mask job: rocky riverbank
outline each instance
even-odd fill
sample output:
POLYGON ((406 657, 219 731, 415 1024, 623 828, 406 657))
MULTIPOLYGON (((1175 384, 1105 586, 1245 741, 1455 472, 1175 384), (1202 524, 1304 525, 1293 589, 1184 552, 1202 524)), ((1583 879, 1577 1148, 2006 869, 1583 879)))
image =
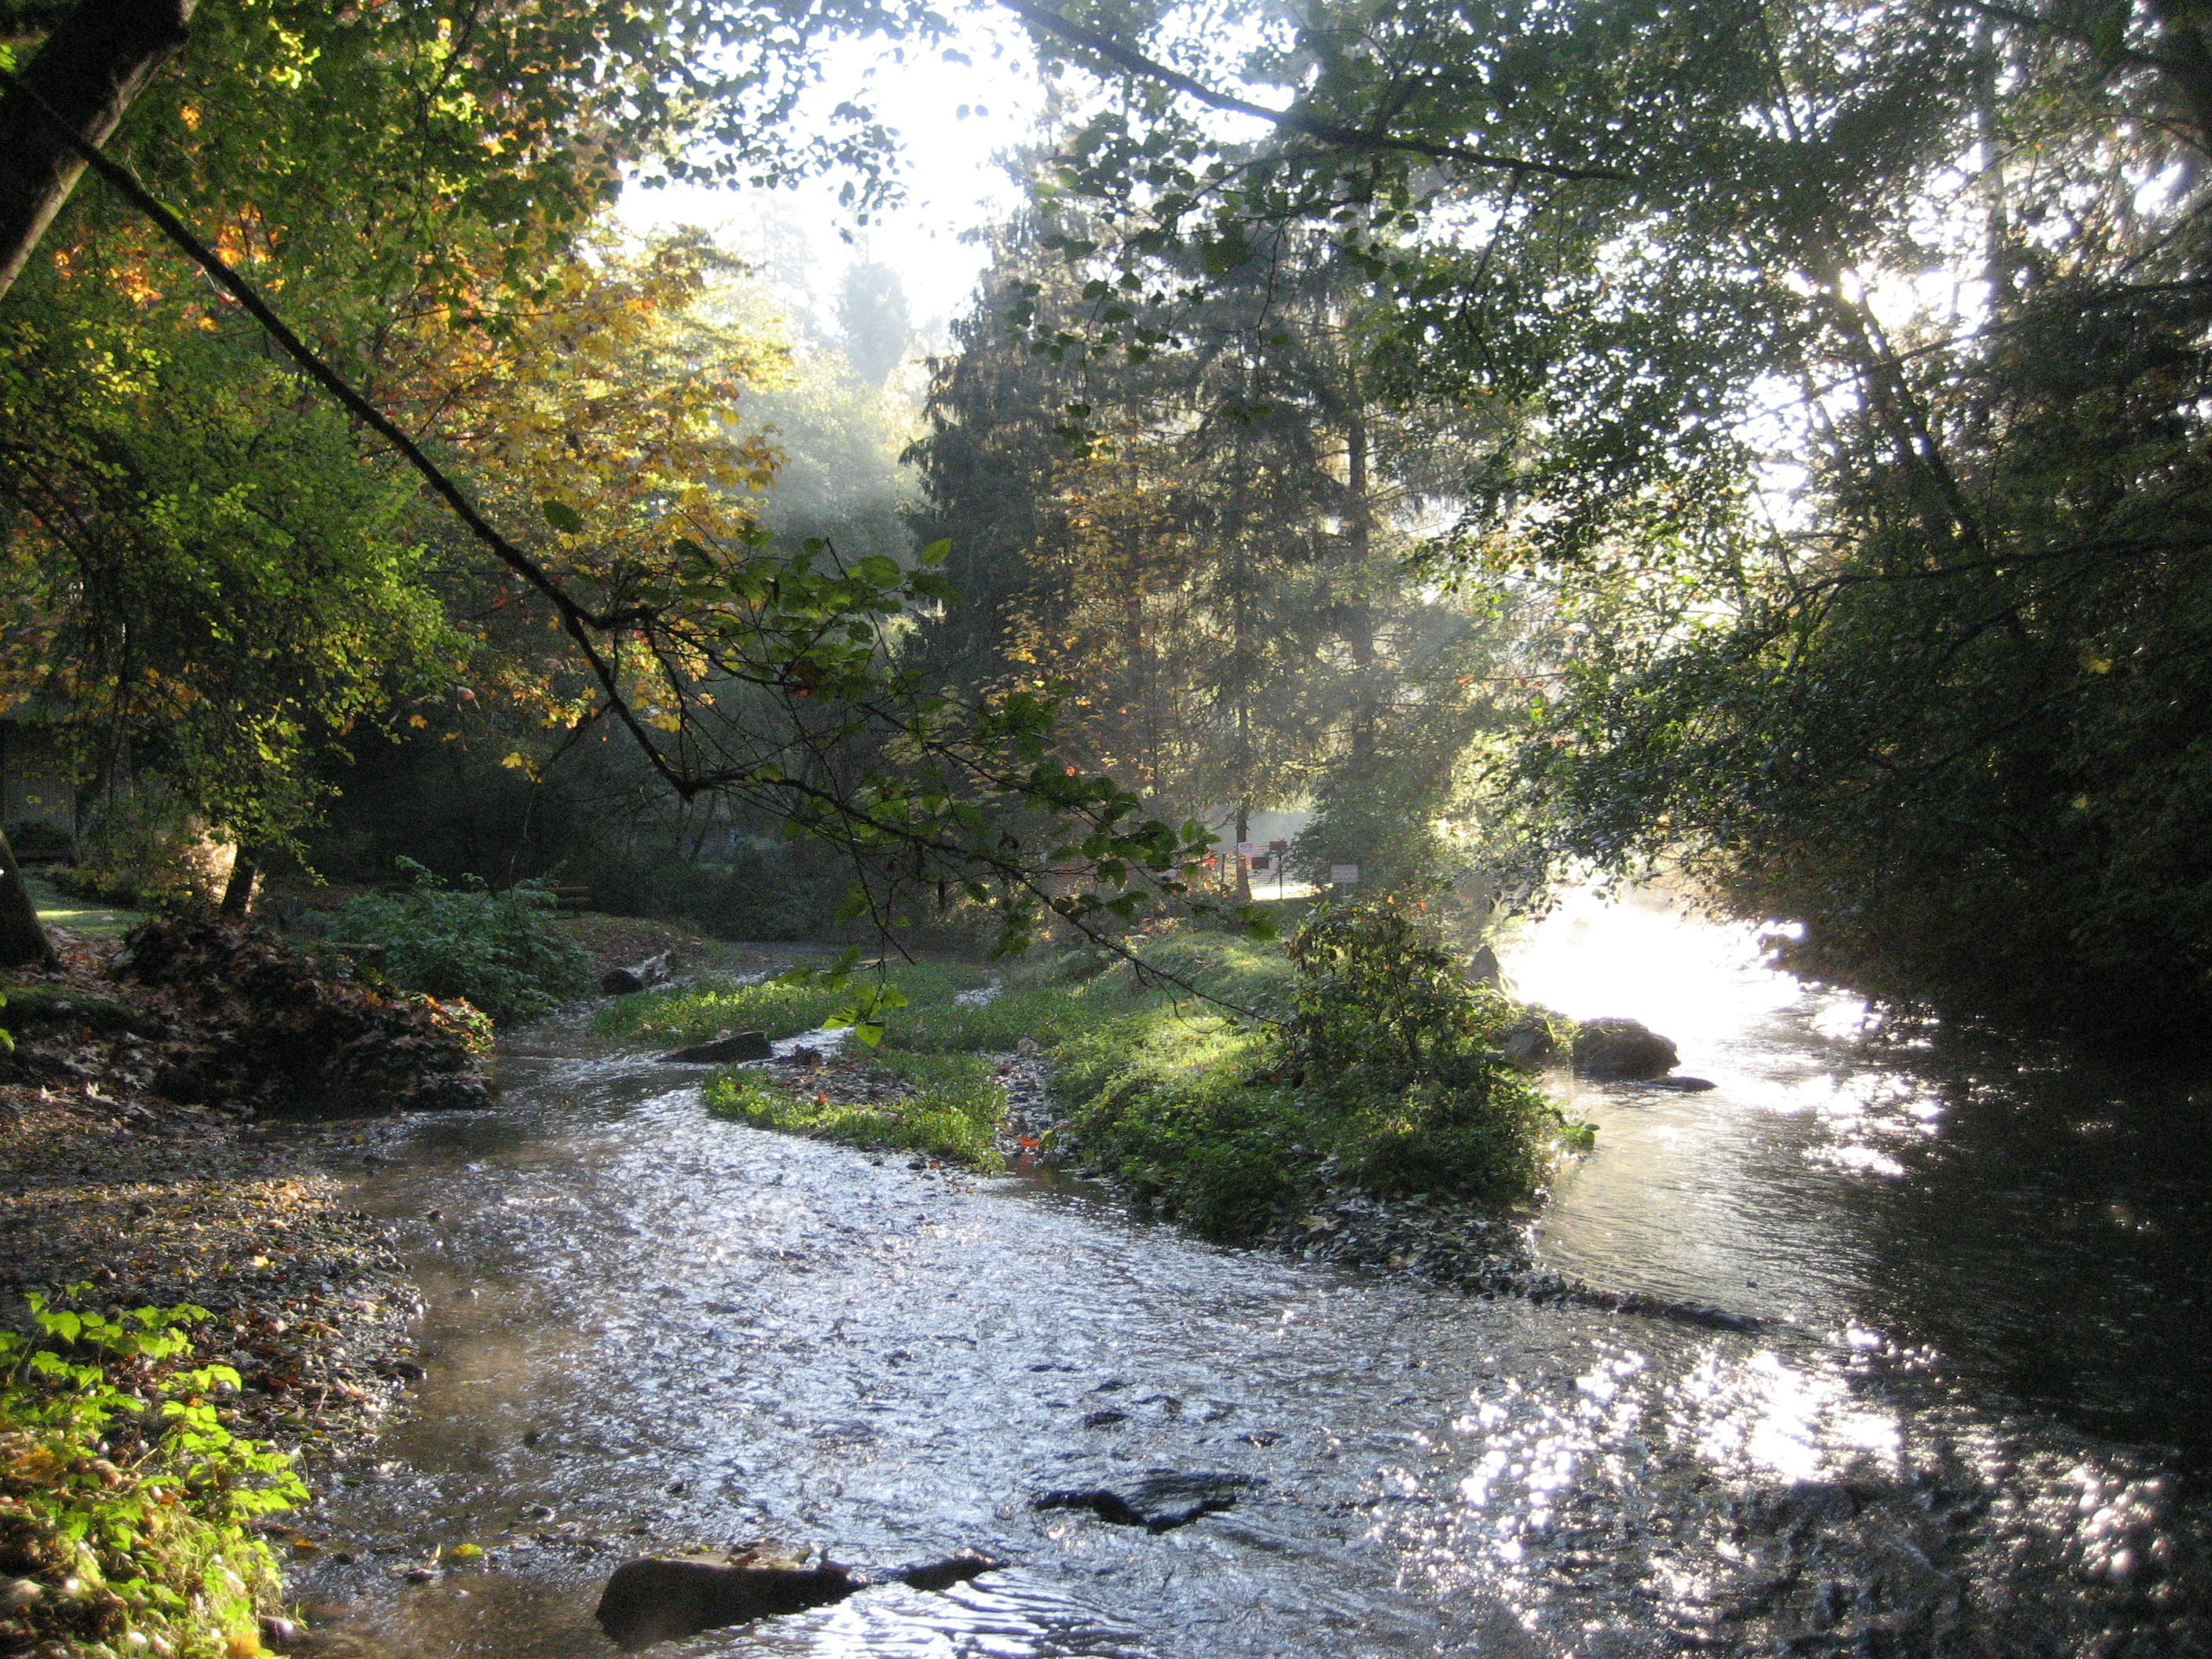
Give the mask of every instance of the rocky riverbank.
POLYGON ((0 1320, 21 1327, 27 1291, 56 1295, 84 1285, 86 1300, 126 1308, 192 1303, 216 1316, 195 1331, 201 1359, 235 1365, 245 1384, 228 1407, 246 1431, 307 1449, 355 1437, 373 1426, 412 1368, 404 1328, 419 1304, 378 1226, 343 1205, 341 1184, 320 1167, 317 1149, 359 1140, 357 1134, 273 1141, 251 1107, 233 1101, 185 1102, 160 1086, 177 1059, 217 1040, 173 998, 120 970, 121 946, 63 935, 58 972, 17 976, 8 988, 15 1043, 0 1081, 0 1320))
MULTIPOLYGON (((349 1206, 331 1165, 367 1152, 372 1125, 337 1119, 275 1134, 261 1120, 265 1110, 362 1110, 373 1085, 423 1104, 486 1098, 465 1018, 380 994, 269 936, 205 922, 159 922, 124 945, 57 932, 57 969, 11 976, 0 1016, 15 1039, 0 1073, 0 1326, 29 1334, 37 1302, 119 1319, 137 1309, 204 1309, 176 1328, 188 1345, 155 1367, 64 1341, 64 1355, 105 1366, 113 1387, 201 1397, 183 1378, 203 1366, 228 1367, 204 1393, 223 1430, 286 1451, 311 1487, 375 1431, 419 1370, 407 1331, 422 1303, 378 1223, 349 1206)), ((118 1469, 103 1468, 99 1430, 83 1442, 27 1418, 0 1423, 17 1450, 6 1469, 10 1615, 0 1627, 0 1652, 199 1651, 195 1641, 235 1656, 299 1635, 269 1600, 274 1574, 237 1564, 266 1616, 261 1626, 197 1629, 188 1611, 142 1626, 129 1604, 97 1587, 168 1570, 119 1543, 102 1544, 96 1560, 52 1542, 87 1480, 161 1502, 158 1415, 108 1433, 118 1469)), ((298 1511, 280 1510, 252 1522, 275 1564, 323 1548, 298 1511)), ((208 1509, 206 1525, 228 1527, 228 1510, 208 1509)), ((145 1549, 160 1550, 157 1528, 137 1534, 145 1549)))

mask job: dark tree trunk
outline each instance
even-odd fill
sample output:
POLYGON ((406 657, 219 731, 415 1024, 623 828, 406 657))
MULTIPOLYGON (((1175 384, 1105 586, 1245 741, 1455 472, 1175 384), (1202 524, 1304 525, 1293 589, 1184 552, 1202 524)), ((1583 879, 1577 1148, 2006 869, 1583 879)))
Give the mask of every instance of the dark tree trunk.
POLYGON ((220 906, 221 913, 227 916, 242 918, 249 915, 256 881, 259 872, 258 849, 242 842, 237 848, 220 906))
MULTIPOLYGON (((36 57, 21 71, 20 79, 75 135, 96 146, 104 143, 156 70, 185 44, 194 0, 82 0, 48 36, 36 57)), ((13 283, 84 168, 49 114, 22 91, 10 88, 0 99, 0 295, 13 283)))
POLYGON ((0 968, 55 967, 58 959, 3 832, 0 832, 0 968))

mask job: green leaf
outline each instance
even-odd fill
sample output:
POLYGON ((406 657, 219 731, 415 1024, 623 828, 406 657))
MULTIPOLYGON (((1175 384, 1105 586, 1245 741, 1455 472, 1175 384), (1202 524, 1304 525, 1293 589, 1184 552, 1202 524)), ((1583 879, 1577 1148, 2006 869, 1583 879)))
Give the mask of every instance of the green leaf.
POLYGON ((541 503, 541 512, 548 522, 557 531, 570 534, 580 533, 583 527, 583 519, 574 509, 558 501, 549 500, 541 503))

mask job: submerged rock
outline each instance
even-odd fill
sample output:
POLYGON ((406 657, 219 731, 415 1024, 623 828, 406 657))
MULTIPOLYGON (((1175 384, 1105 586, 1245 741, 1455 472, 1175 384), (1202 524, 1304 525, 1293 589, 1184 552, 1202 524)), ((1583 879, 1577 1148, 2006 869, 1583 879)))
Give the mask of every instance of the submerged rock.
POLYGON ((1644 1080, 1662 1078, 1678 1061, 1676 1044, 1633 1019, 1610 1018, 1586 1021, 1577 1029, 1572 1052, 1575 1070, 1592 1077, 1644 1080))
POLYGON ((761 1031, 745 1031, 689 1047, 662 1056, 665 1063, 727 1063, 771 1059, 774 1051, 769 1039, 761 1031))
POLYGON ((1243 1493, 1266 1486, 1260 1477, 1224 1472, 1177 1473, 1162 1471, 1119 1487, 1099 1486, 1055 1490, 1038 1494, 1031 1502, 1035 1510, 1087 1509, 1111 1524, 1142 1527, 1155 1534, 1188 1524, 1206 1515, 1233 1508, 1243 1493))
POLYGON ((940 1591, 1006 1565, 978 1552, 963 1551, 937 1561, 877 1573, 824 1560, 811 1568, 777 1560, 758 1564, 751 1559, 643 1558, 623 1564, 608 1578, 594 1615, 607 1637, 625 1651, 763 1618, 801 1613, 842 1601, 872 1584, 896 1582, 923 1590, 940 1591))

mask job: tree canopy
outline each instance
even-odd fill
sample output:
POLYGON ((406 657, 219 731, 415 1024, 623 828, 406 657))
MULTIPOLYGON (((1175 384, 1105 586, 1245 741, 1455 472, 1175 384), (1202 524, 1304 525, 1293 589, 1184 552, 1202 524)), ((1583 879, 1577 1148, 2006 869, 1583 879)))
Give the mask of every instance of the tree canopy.
POLYGON ((1805 959, 1894 992, 2142 1023, 2203 1003, 2208 971, 2203 786, 2204 235, 2199 207, 2212 113, 2204 24, 2159 3, 2014 8, 1965 4, 1322 8, 1068 20, 1023 8, 1061 63, 1094 70, 1101 89, 1059 149, 1058 187, 1107 228, 1070 228, 1061 252, 1091 284, 1091 314, 1036 346, 1089 355, 1158 351, 1294 224, 1327 234, 1369 277, 1369 371, 1384 397, 1455 404, 1485 431, 1424 556, 1463 580, 1537 582, 1555 595, 1565 644, 1509 778, 1531 870, 1683 860, 1732 907, 1807 922, 1805 959), (1221 87, 1282 112, 1259 142, 1224 142, 1221 87))
MULTIPOLYGON (((896 190, 890 137, 860 100, 796 125, 830 37, 942 33, 927 8, 234 6, 138 17, 145 50, 85 118, 294 323, 302 345, 423 439, 501 525, 474 570, 366 434, 295 397, 264 434, 244 414, 297 384, 120 200, 81 192, 9 298, 9 394, 21 414, 6 489, 24 642, 69 639, 67 702, 160 708, 180 777, 210 744, 188 711, 253 703, 221 740, 269 756, 260 796, 281 799, 282 755, 404 685, 497 670, 564 720, 615 719, 673 791, 735 791, 921 891, 980 878, 1036 902, 1063 855, 1176 886, 1194 842, 1153 811, 1315 794, 1330 825, 1436 818, 1504 721, 1521 734, 1487 784, 1528 884, 1573 865, 1686 864, 1727 904, 1806 921, 1808 957, 1907 994, 1940 988, 1987 1006, 2195 1006, 2212 969, 2203 838, 2204 159, 2212 147, 2212 36, 2178 6, 1902 0, 1870 8, 1597 0, 1560 5, 1059 8, 1004 0, 1029 25, 1060 112, 989 301, 939 378, 926 458, 949 575, 890 548, 775 541, 750 500, 776 471, 772 437, 713 408, 775 377, 773 349, 694 308, 703 249, 614 256, 594 227, 622 179, 703 175, 772 182, 841 164, 859 214, 896 190), (332 651, 236 652, 227 604, 316 629, 333 592, 359 591, 332 651), (533 589, 560 636, 533 653, 495 613, 533 589), (132 593, 183 596, 129 625, 132 593)), ((841 307, 860 381, 881 381, 909 340, 893 273, 859 269, 841 307)), ((42 23, 5 50, 34 82, 42 23)))

